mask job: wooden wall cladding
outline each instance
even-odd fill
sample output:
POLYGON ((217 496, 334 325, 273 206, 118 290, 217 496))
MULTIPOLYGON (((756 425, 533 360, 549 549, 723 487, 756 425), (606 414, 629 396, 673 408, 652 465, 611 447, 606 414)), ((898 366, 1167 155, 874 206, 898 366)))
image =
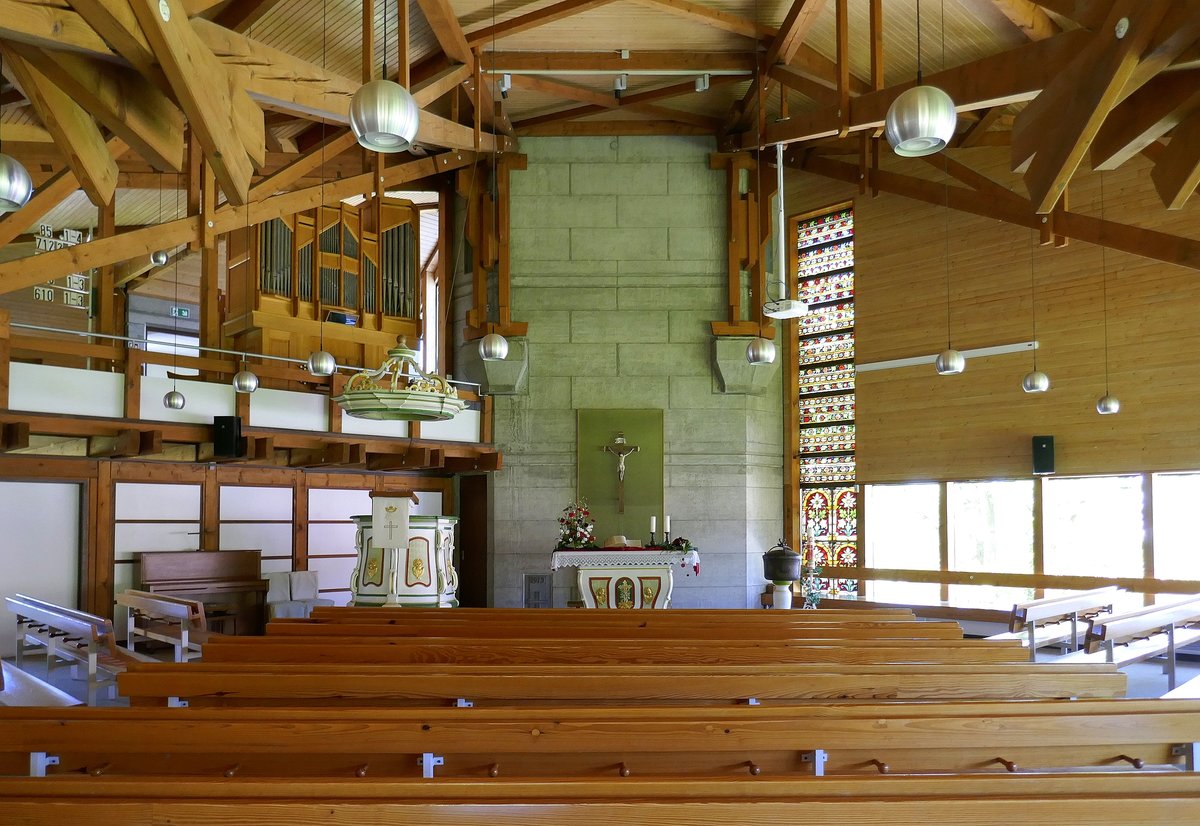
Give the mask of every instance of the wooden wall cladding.
MULTIPOLYGON (((795 172, 789 179, 788 212, 797 213, 854 196, 856 227, 856 332, 859 363, 937 353, 947 344, 946 232, 950 240, 949 280, 950 340, 960 350, 1033 339, 1030 250, 1034 251, 1038 363, 1053 382, 1048 394, 1025 394, 1020 381, 1033 364, 1029 353, 970 359, 964 374, 939 377, 930 365, 859 374, 857 390, 857 458, 859 482, 1023 478, 1031 475, 1030 436, 1054 435, 1058 475, 1200 469, 1200 432, 1196 413, 1200 395, 1200 272, 1073 241, 1064 247, 1036 246, 1031 230, 968 214, 943 209, 893 195, 870 196, 824 178, 795 172), (1107 268, 1109 388, 1123 403, 1119 415, 1099 416, 1094 403, 1106 391, 1102 274, 1107 268)), ((1171 213, 1157 199, 1146 162, 1136 159, 1104 177, 1104 215, 1108 219, 1190 237, 1197 236, 1200 198, 1171 213)), ((1008 187, 1014 179, 1006 171, 1007 148, 956 151, 953 155, 1008 187)), ((1080 172, 1070 189, 1070 211, 1098 215, 1101 210, 1099 175, 1080 172)), ((941 172, 888 158, 886 166, 938 180, 941 172)))

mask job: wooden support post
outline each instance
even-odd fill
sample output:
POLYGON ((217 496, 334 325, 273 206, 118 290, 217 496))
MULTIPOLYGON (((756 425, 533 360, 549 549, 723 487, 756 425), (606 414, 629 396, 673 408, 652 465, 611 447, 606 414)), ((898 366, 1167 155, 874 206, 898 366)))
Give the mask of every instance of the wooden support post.
POLYGON ((202 347, 221 348, 222 344, 221 328, 222 324, 218 286, 218 251, 215 243, 202 247, 200 253, 201 266, 199 300, 200 343, 202 347))
MULTIPOLYGON (((115 266, 110 264, 97 269, 96 279, 93 287, 94 313, 97 331, 101 333, 111 335, 124 332, 122 323, 124 312, 118 317, 117 312, 116 289, 114 284, 115 266)), ((108 203, 98 208, 97 233, 100 237, 112 237, 115 233, 115 204, 116 198, 115 193, 113 199, 108 203)), ((112 369, 112 363, 107 361, 96 365, 101 369, 112 369)))
MULTIPOLYGON (((364 84, 374 79, 374 0, 362 0, 362 18, 361 55, 362 59, 361 68, 361 80, 364 84)), ((386 6, 384 12, 386 17, 386 6)))
POLYGON ((215 551, 220 548, 220 504, 219 497, 220 489, 216 466, 209 466, 205 470, 201 488, 201 524, 199 529, 198 550, 215 551))
POLYGON ((292 560, 293 570, 301 571, 308 570, 308 555, 309 498, 307 482, 307 477, 303 474, 298 474, 293 483, 293 527, 292 560))
POLYGON ((140 398, 142 371, 144 364, 144 349, 129 348, 126 355, 124 399, 124 412, 125 418, 137 419, 141 418, 140 409, 140 398))
POLYGON ((8 409, 9 405, 11 339, 10 313, 8 309, 0 308, 0 409, 8 409))
MULTIPOLYGON (((202 199, 203 179, 202 175, 203 157, 203 151, 191 130, 187 131, 187 141, 186 174, 187 181, 186 198, 186 214, 190 217, 200 216, 202 209, 202 199)), ((192 251, 198 251, 202 246, 203 231, 201 234, 189 242, 188 249, 192 251)))

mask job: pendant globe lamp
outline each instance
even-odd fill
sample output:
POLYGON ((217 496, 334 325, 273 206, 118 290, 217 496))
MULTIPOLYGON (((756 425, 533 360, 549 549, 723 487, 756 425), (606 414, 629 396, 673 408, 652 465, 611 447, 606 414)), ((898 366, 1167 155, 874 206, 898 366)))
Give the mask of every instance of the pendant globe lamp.
MULTIPOLYGON (((1046 373, 1037 368, 1037 351, 1036 346, 1033 352, 1033 363, 1032 370, 1025 375, 1022 380, 1022 390, 1027 393, 1042 393, 1050 390, 1050 379, 1046 373)), ((1034 270, 1034 244, 1031 236, 1030 255, 1032 339, 1036 345, 1037 340, 1036 327, 1036 284, 1034 270)))
MULTIPOLYGON (((21 163, 11 156, 4 154, 0 149, 0 213, 19 210, 28 202, 32 194, 33 186, 29 173, 21 163)), ((0 56, 0 76, 2 76, 2 56, 0 56)))
POLYGON ((311 354, 307 361, 306 366, 308 370, 312 375, 320 377, 327 377, 332 375, 336 370, 337 366, 335 358, 330 352, 320 349, 311 354))
MULTIPOLYGON (((1101 415, 1113 415, 1119 412, 1121 404, 1118 398, 1109 391, 1109 349, 1107 315, 1107 279, 1106 248, 1102 243, 1101 247, 1102 265, 1102 308, 1104 343, 1104 358, 1105 392, 1096 402, 1096 412, 1101 415)), ((1102 226, 1104 219, 1104 174, 1100 172, 1100 216, 1102 226)))
MULTIPOLYGON (((885 136, 896 154, 906 157, 919 157, 933 154, 944 149, 954 135, 957 119, 954 102, 946 92, 937 87, 922 84, 921 53, 920 0, 917 1, 917 67, 916 86, 900 94, 889 107, 885 120, 885 136)), ((944 20, 943 16, 943 59, 944 55, 944 20)))
POLYGON ((369 150, 384 153, 395 153, 410 149, 418 131, 420 109, 406 88, 387 78, 387 15, 385 7, 382 77, 365 83, 352 96, 349 109, 350 126, 360 145, 369 150))
POLYGON ((482 360, 487 361, 503 361, 508 355, 509 345, 505 337, 495 332, 491 332, 481 338, 479 344, 479 353, 482 360))
POLYGON ((254 392, 258 389, 260 381, 258 376, 253 372, 248 369, 244 359, 243 359, 240 370, 234 376, 231 383, 236 393, 246 394, 250 394, 254 392))
POLYGON ((750 365, 760 365, 773 363, 776 357, 776 346, 772 340, 761 337, 755 337, 750 342, 747 348, 747 360, 750 365))
POLYGON ((965 369, 965 358, 960 351, 953 348, 951 342, 951 306, 950 283, 949 244, 950 233, 949 220, 949 174, 947 169, 945 177, 945 185, 946 197, 944 208, 945 212, 945 247, 944 251, 945 273, 947 347, 936 356, 934 366, 938 375, 954 375, 962 373, 965 369))

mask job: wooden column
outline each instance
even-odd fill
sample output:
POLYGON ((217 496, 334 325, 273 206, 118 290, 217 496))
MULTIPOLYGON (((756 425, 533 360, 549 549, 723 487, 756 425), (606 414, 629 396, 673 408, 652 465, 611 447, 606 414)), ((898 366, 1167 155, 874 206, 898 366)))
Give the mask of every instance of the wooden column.
POLYGON ((293 570, 301 571, 308 570, 309 514, 308 504, 309 500, 306 474, 300 473, 296 477, 293 483, 293 529, 292 560, 293 570))
MULTIPOLYGON (((115 265, 110 264, 97 269, 96 279, 93 285, 95 301, 94 312, 96 332, 109 335, 122 334, 124 330, 124 301, 118 309, 116 289, 114 281, 115 265)), ((98 209, 97 237, 111 237, 115 235, 115 209, 116 195, 112 200, 98 209)), ((109 361, 97 364, 100 369, 111 369, 112 365, 109 361)))
POLYGON ((85 483, 85 492, 88 546, 86 554, 86 563, 83 567, 86 578, 80 589, 81 603, 83 610, 111 618, 114 601, 115 523, 115 486, 113 478, 113 461, 98 461, 96 465, 96 476, 85 483))
POLYGON ((6 309, 0 307, 0 409, 8 409, 9 405, 10 365, 11 350, 10 339, 11 335, 10 320, 10 312, 6 309))
POLYGON ((220 504, 219 499, 220 489, 216 466, 209 465, 205 470, 201 488, 201 523, 199 527, 198 548, 205 551, 215 551, 220 549, 220 504))

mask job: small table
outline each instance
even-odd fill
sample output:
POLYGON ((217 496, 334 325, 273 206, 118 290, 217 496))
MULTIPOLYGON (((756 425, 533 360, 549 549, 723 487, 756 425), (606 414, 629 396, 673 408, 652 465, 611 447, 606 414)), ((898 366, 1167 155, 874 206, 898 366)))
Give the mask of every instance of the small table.
POLYGON ((673 570, 678 566, 689 576, 700 573, 699 556, 696 549, 583 548, 553 551, 551 568, 576 567, 579 592, 586 608, 649 609, 669 607, 673 588, 673 570))

